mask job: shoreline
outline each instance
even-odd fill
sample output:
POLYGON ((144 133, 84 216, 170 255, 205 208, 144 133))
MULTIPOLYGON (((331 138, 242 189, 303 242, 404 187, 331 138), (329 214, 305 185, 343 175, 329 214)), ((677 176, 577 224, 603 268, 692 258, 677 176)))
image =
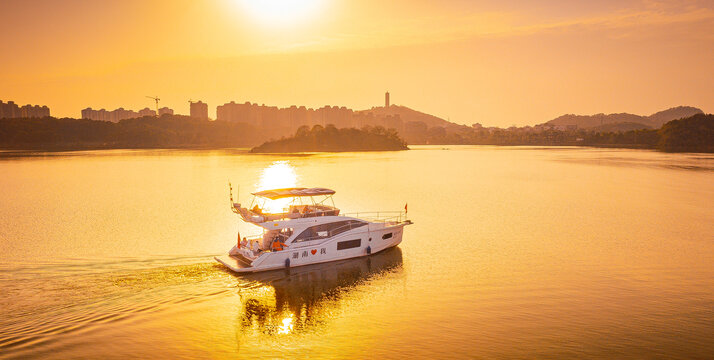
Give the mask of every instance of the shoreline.
MULTIPOLYGON (((282 154, 287 155, 321 153, 375 152, 398 151, 413 150, 411 149, 381 149, 359 150, 306 151, 288 152, 252 152, 250 147, 206 146, 208 145, 192 145, 163 147, 159 146, 155 147, 137 147, 125 146, 93 145, 73 146, 68 145, 64 146, 42 146, 38 147, 18 146, 0 146, 0 151, 7 152, 61 152, 84 151, 107 150, 230 150, 244 150, 247 154, 264 155, 275 155, 282 154)), ((446 144, 407 144, 414 146, 430 145, 433 146, 453 146, 457 145, 476 146, 489 146, 518 147, 523 146, 556 147, 569 146, 587 148, 622 149, 645 150, 649 150, 666 153, 685 153, 691 151, 664 151, 654 147, 641 144, 575 144, 569 143, 557 144, 446 144)), ((701 153, 713 153, 711 152, 698 152, 701 153)))

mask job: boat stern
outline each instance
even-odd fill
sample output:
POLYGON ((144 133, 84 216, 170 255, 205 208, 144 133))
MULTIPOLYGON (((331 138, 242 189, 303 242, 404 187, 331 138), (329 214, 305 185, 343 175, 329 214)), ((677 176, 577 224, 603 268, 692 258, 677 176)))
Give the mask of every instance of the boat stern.
POLYGON ((247 272, 251 272, 255 270, 251 265, 251 261, 239 254, 235 255, 223 255, 214 257, 215 260, 235 272, 240 272, 238 273, 247 272))

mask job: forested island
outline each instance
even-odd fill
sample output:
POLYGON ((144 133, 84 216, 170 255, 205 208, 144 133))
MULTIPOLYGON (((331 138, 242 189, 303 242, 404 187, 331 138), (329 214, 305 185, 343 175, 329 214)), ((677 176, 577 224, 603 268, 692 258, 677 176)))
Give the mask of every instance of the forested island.
POLYGON ((455 126, 448 131, 443 127, 432 127, 416 133, 411 129, 406 129, 404 135, 394 129, 377 126, 365 126, 360 129, 350 128, 338 128, 332 125, 301 126, 292 137, 276 139, 276 134, 266 127, 257 127, 243 122, 202 120, 179 115, 164 115, 160 117, 146 117, 122 120, 117 123, 93 120, 49 117, 39 118, 0 119, 0 149, 47 150, 119 149, 160 148, 228 148, 257 146, 253 152, 304 152, 337 151, 405 150, 407 144, 461 144, 481 145, 592 146, 654 149, 671 152, 714 152, 714 115, 700 113, 692 116, 667 122, 659 129, 636 129, 625 131, 614 131, 606 126, 591 129, 517 128, 476 128, 463 125, 455 126))
POLYGON ((292 137, 266 142, 250 150, 254 153, 284 153, 307 152, 336 152, 359 151, 383 151, 404 150, 408 149, 406 142, 400 138, 396 130, 392 129, 386 129, 380 126, 372 127, 366 127, 362 129, 350 128, 339 129, 332 125, 322 126, 317 124, 311 128, 302 125, 292 137))

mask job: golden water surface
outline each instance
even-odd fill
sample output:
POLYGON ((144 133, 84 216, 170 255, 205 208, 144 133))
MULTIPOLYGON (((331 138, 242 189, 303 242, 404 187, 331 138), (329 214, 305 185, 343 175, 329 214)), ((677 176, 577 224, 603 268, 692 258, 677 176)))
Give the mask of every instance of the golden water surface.
POLYGON ((228 357, 255 358, 534 358, 712 358, 714 348, 714 156, 701 154, 666 154, 649 151, 571 148, 477 147, 422 147, 402 152, 351 153, 296 156, 250 155, 241 150, 151 151, 109 151, 50 153, 0 152, 0 358, 127 358, 228 357), (399 247, 365 258, 246 276, 231 275, 211 259, 234 245, 238 229, 245 234, 255 230, 240 224, 229 208, 228 180, 244 204, 252 192, 275 184, 336 189, 335 202, 345 212, 407 209, 415 225, 408 226, 399 247))

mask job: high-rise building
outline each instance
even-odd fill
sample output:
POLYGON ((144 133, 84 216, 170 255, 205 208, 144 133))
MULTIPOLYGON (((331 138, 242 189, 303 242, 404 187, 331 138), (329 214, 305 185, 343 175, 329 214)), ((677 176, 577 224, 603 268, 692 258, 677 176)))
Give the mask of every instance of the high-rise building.
POLYGON ((202 119, 207 120, 208 118, 208 106, 207 104, 202 102, 202 101, 195 102, 191 101, 190 104, 190 117, 198 119, 202 119))
POLYGON ((385 95, 385 108, 389 108, 390 104, 390 96, 389 92, 386 92, 385 95))
POLYGON ((138 115, 141 117, 152 116, 156 116, 156 111, 152 110, 147 107, 146 108, 139 110, 138 115))
POLYGON ((235 122, 241 122, 254 124, 258 114, 258 105, 247 102, 240 104, 231 101, 231 102, 217 107, 217 120, 235 122))
POLYGON ((50 111, 47 106, 31 105, 25 105, 20 107, 12 101, 7 102, 9 103, 4 103, 0 100, 0 118, 35 118, 50 117, 50 111))
MULTIPOLYGON (((147 116, 156 116, 156 112, 148 108, 143 109, 138 112, 131 110, 127 110, 123 108, 120 108, 110 111, 104 109, 94 110, 90 107, 85 109, 81 110, 81 117, 84 119, 103 121, 118 122, 125 119, 129 119, 147 116)), ((165 113, 173 114, 173 110, 167 108, 163 108, 159 110, 165 113)))
POLYGON ((12 101, 7 102, 9 103, 4 103, 0 100, 0 118, 15 118, 19 117, 19 107, 12 101))

